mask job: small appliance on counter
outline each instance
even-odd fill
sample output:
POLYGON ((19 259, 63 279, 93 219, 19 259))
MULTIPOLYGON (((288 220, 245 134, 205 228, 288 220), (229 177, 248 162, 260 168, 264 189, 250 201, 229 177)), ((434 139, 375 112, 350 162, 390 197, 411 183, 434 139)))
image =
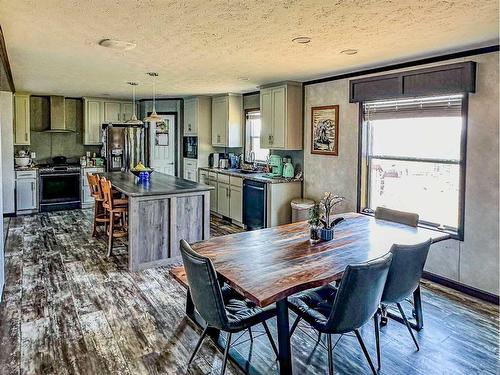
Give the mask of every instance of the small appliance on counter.
POLYGON ((219 166, 217 166, 221 169, 228 169, 229 167, 229 159, 225 158, 220 158, 219 161, 219 166))
POLYGON ((239 156, 233 153, 229 153, 228 155, 229 163, 229 168, 232 169, 237 169, 239 166, 239 156))
POLYGON ((229 168, 229 158, 228 154, 222 153, 216 153, 218 152, 209 154, 208 163, 210 168, 220 168, 225 169, 229 168))
POLYGON ((270 173, 268 173, 269 178, 270 177, 281 177, 283 174, 283 161, 281 156, 277 155, 270 155, 268 161, 269 159, 268 163, 270 167, 270 173))
POLYGON ((283 163, 284 163, 282 176, 285 178, 293 178, 295 174, 294 166, 293 166, 291 157, 287 156, 283 158, 283 163))

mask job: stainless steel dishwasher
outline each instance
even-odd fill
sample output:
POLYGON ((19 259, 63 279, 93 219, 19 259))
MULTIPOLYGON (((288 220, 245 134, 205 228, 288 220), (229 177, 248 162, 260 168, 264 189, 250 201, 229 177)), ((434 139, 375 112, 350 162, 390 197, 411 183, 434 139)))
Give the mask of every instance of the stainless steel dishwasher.
POLYGON ((247 179, 244 179, 243 184, 243 222, 247 227, 248 230, 254 230, 264 228, 266 228, 267 224, 267 184, 262 182, 255 181, 247 179))

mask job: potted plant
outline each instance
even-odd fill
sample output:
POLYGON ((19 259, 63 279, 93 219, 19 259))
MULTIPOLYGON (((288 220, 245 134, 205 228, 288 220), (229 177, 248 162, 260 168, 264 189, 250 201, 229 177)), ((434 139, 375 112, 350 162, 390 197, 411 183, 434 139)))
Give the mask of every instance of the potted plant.
POLYGON ((309 219, 308 223, 310 224, 310 240, 311 244, 314 244, 320 241, 320 231, 321 227, 320 212, 320 208, 319 204, 316 204, 310 209, 309 214, 309 219))
POLYGON ((345 200, 345 198, 340 196, 334 195, 330 192, 326 192, 323 198, 320 202, 319 205, 322 212, 322 216, 320 220, 323 226, 320 231, 320 239, 327 241, 333 239, 334 231, 334 226, 344 219, 342 218, 333 219, 333 210, 335 206, 339 204, 345 200))

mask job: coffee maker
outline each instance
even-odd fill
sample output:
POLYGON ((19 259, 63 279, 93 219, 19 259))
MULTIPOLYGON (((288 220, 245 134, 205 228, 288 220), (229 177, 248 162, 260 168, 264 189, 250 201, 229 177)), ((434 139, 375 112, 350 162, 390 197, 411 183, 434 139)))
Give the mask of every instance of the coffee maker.
POLYGON ((269 158, 270 173, 268 175, 271 177, 281 177, 283 172, 283 164, 282 157, 278 155, 270 155, 269 158))

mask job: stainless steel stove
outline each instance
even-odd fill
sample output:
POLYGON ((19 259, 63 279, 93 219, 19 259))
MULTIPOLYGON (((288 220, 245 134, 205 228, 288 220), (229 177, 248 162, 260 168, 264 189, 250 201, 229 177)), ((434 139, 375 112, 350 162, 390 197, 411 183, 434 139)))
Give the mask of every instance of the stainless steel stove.
POLYGON ((40 207, 41 212, 81 208, 80 187, 80 164, 67 163, 66 157, 55 157, 52 163, 39 165, 40 207))

